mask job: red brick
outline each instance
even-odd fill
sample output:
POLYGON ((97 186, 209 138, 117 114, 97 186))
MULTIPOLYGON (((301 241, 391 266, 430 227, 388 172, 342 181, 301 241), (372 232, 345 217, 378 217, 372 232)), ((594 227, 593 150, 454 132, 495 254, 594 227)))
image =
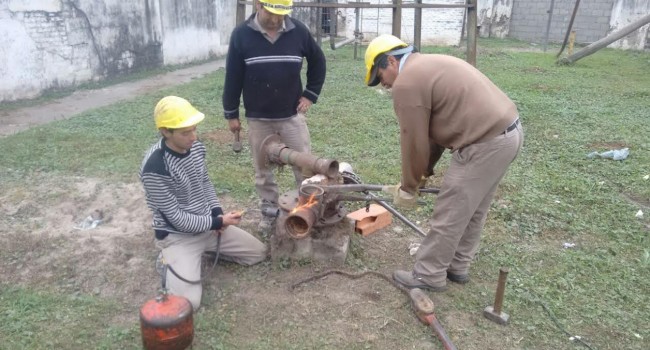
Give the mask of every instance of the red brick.
POLYGON ((378 204, 371 204, 367 213, 365 207, 347 215, 348 218, 355 221, 355 231, 365 236, 366 236, 380 229, 390 225, 392 222, 392 214, 378 204))

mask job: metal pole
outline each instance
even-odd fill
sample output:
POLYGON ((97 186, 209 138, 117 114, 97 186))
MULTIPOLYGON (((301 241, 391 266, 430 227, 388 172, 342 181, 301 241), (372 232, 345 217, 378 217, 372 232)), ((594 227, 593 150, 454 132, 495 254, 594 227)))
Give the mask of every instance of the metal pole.
POLYGON ((548 17, 547 26, 543 46, 543 50, 545 53, 547 49, 547 45, 549 38, 550 29, 552 18, 554 7, 554 1, 556 0, 551 0, 550 7, 549 11, 547 9, 548 17))
MULTIPOLYGON (((316 8, 316 18, 317 16, 316 23, 316 32, 317 42, 318 46, 321 46, 322 42, 321 34, 322 28, 322 9, 323 8, 320 7, 316 8)), ((322 1, 323 0, 318 0, 317 3, 321 3, 322 1)))

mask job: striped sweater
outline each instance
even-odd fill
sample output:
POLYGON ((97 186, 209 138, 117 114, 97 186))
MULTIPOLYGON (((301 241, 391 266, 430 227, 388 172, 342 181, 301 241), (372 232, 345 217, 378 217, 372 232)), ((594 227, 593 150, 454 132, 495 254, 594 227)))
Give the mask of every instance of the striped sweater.
POLYGON ((196 234, 221 228, 223 223, 220 216, 223 212, 214 188, 209 179, 205 159, 206 151, 204 145, 200 142, 195 142, 187 153, 181 154, 170 149, 165 143, 163 138, 149 149, 141 165, 140 176, 145 192, 146 201, 153 214, 153 227, 157 239, 164 239, 169 233, 180 234, 196 234))
POLYGON ((255 22, 255 13, 249 19, 234 29, 231 36, 226 62, 226 71, 223 98, 224 115, 226 119, 239 119, 240 97, 242 93, 247 118, 258 120, 281 120, 290 118, 295 115, 300 97, 302 96, 316 103, 325 80, 326 72, 326 61, 323 52, 314 40, 306 26, 298 20, 285 16, 285 31, 281 33, 275 42, 271 43, 264 36, 255 22), (307 83, 303 91, 301 76, 303 57, 307 60, 307 83))

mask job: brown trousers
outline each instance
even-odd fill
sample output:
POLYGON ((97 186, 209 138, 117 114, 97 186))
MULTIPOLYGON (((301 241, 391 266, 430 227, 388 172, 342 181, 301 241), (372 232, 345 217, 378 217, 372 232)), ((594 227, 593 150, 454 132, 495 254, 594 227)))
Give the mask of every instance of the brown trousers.
MULTIPOLYGON (((164 259, 180 276, 189 281, 196 281, 201 279, 201 259, 204 252, 215 252, 217 248, 217 236, 215 231, 207 231, 198 235, 169 234, 165 239, 156 241, 157 248, 161 250, 164 259)), ((266 258, 266 245, 247 232, 235 226, 229 226, 222 230, 219 249, 222 259, 245 265, 252 265, 262 261, 266 258)), ((184 296, 192 303, 194 310, 199 309, 202 293, 202 284, 190 284, 181 280, 168 270, 166 276, 167 287, 170 294, 184 296)))
POLYGON ((515 129, 485 142, 472 144, 453 152, 450 166, 444 176, 440 192, 436 200, 430 223, 430 229, 417 252, 414 271, 432 286, 445 286, 447 272, 455 274, 467 274, 472 260, 478 248, 481 234, 496 188, 505 174, 509 166, 520 152, 524 138, 521 122, 515 129))

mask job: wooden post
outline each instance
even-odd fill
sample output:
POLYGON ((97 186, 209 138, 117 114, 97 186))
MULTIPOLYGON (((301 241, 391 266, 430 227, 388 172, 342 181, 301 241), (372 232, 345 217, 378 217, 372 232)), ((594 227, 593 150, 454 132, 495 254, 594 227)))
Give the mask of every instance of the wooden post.
POLYGON ((236 16, 236 25, 242 23, 245 19, 246 6, 244 1, 237 1, 236 16))
POLYGON ((402 9, 402 0, 393 0, 393 4, 396 6, 393 9, 392 30, 392 34, 400 39, 401 35, 401 31, 402 9))
POLYGON ((576 1, 572 15, 569 24, 563 43, 560 50, 556 56, 556 58, 560 56, 564 49, 567 43, 572 27, 574 21, 579 7, 580 1, 581 0, 576 0, 576 1))
POLYGON ((602 48, 603 48, 615 41, 620 39, 650 22, 650 14, 642 17, 608 36, 593 43, 572 55, 557 61, 561 64, 571 64, 578 60, 594 53, 602 48))
MULTIPOLYGON (((322 8, 317 6, 316 11, 316 18, 317 16, 316 25, 316 36, 317 40, 316 40, 319 47, 321 46, 322 42, 322 34, 321 36, 322 28, 322 8)), ((317 0, 317 3, 321 4, 322 0, 321 0, 317 0)))
MULTIPOLYGON (((414 11, 414 36, 413 45, 419 49, 421 48, 421 32, 422 12, 422 8, 415 8, 414 11)), ((421 4, 423 0, 415 0, 415 4, 421 4)))
POLYGON ((571 31, 571 33, 569 37, 569 42, 567 51, 568 55, 572 55, 573 53, 574 46, 576 35, 576 31, 571 31))
POLYGON ((467 49, 466 58, 467 62, 471 64, 476 67, 476 60, 477 38, 477 0, 467 0, 467 4, 472 6, 467 8, 467 49))

